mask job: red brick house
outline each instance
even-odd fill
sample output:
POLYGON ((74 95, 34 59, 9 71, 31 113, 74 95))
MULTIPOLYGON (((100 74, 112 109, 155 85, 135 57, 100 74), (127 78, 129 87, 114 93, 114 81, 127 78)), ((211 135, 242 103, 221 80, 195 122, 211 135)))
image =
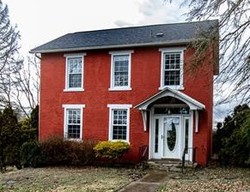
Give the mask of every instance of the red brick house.
POLYGON ((148 159, 180 159, 185 152, 185 159, 206 166, 211 152, 211 143, 213 107, 213 78, 218 72, 218 42, 214 42, 211 46, 212 54, 208 55, 203 64, 197 67, 195 71, 190 70, 191 60, 194 50, 188 46, 194 40, 200 38, 201 32, 210 32, 219 25, 215 19, 211 21, 153 25, 71 33, 65 35, 33 49, 31 53, 40 54, 41 60, 40 124, 39 135, 40 141, 52 135, 60 135, 68 139, 82 140, 86 139, 103 140, 123 140, 129 142, 132 147, 126 158, 132 161, 137 161, 141 158, 140 149, 143 145, 148 147, 148 159))

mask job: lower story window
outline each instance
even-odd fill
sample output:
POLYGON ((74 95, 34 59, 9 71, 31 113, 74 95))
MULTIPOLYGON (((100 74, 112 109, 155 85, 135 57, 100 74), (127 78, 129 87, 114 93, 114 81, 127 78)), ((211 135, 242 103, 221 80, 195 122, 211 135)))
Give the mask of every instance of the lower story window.
POLYGON ((82 127, 83 109, 84 105, 63 105, 64 109, 64 137, 67 139, 72 139, 81 140, 82 138, 82 127))
POLYGON ((110 115, 109 136, 109 140, 121 140, 128 141, 129 139, 129 113, 131 105, 108 105, 108 106, 110 109, 110 115))
POLYGON ((113 109, 112 111, 113 115, 112 126, 113 132, 112 136, 112 140, 126 140, 127 134, 127 117, 128 117, 127 113, 127 109, 113 109))
POLYGON ((66 110, 67 114, 67 138, 74 139, 79 139, 80 137, 81 121, 81 110, 79 109, 68 109, 66 110))

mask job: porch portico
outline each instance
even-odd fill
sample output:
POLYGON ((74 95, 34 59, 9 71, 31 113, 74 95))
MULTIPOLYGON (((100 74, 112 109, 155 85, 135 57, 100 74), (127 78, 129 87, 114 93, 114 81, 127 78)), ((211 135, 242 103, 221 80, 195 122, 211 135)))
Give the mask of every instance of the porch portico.
POLYGON ((181 159, 185 150, 185 160, 193 161, 193 132, 199 133, 199 111, 205 109, 205 105, 204 105, 196 100, 181 92, 170 88, 166 88, 152 96, 136 106, 134 107, 141 111, 144 131, 149 131, 149 159, 181 159))

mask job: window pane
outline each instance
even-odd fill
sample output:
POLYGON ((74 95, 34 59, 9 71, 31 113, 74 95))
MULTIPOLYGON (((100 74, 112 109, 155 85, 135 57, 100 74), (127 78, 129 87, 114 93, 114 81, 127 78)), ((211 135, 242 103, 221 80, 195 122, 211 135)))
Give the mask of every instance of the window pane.
POLYGON ((127 126, 113 126, 113 140, 126 140, 127 128, 127 126))
POLYGON ((66 138, 73 139, 79 139, 80 137, 80 125, 68 125, 68 137, 66 138))
POLYGON ((114 86, 128 86, 128 76, 129 56, 127 55, 117 55, 113 57, 114 73, 114 86))
POLYGON ((67 128, 67 138, 72 139, 79 139, 80 137, 80 133, 81 117, 81 110, 79 109, 67 109, 67 126, 66 124, 67 128))
POLYGON ((180 85, 180 71, 165 71, 165 78, 164 85, 180 85))
POLYGON ((165 53, 164 58, 164 85, 180 85, 180 69, 181 53, 179 52, 173 52, 169 53, 165 53))
POLYGON ((113 120, 112 129, 113 127, 112 139, 117 140, 126 140, 127 138, 127 109, 114 109, 113 111, 112 109, 113 115, 113 120))
POLYGON ((67 63, 68 61, 68 87, 71 88, 81 88, 82 86, 82 59, 81 57, 78 57, 74 58, 68 58, 67 63))
POLYGON ((113 110, 113 124, 116 125, 126 125, 127 123, 127 110, 126 110, 120 109, 122 110, 113 110))
POLYGON ((69 88, 80 88, 82 83, 82 75, 80 74, 69 74, 69 88))

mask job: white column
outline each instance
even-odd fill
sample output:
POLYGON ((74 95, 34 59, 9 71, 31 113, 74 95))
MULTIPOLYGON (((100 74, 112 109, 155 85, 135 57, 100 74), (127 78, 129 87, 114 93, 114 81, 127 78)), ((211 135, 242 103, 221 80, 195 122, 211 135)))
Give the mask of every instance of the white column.
POLYGON ((198 130, 199 126, 199 114, 198 110, 195 110, 195 132, 198 133, 199 129, 198 130))
POLYGON ((143 126, 145 133, 147 130, 147 111, 145 110, 141 110, 142 118, 143 122, 143 126))

